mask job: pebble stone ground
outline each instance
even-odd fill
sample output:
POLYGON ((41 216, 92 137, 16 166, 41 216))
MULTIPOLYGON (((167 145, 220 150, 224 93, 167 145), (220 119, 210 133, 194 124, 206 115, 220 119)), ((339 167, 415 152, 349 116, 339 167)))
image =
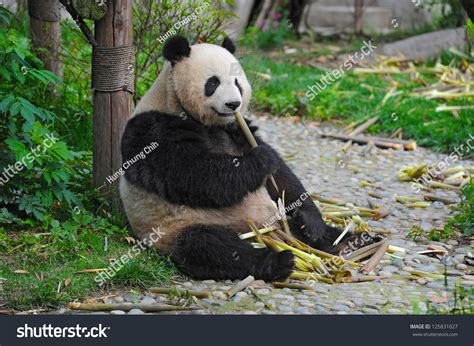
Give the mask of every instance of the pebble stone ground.
MULTIPOLYGON (((469 244, 453 240, 445 242, 436 242, 425 239, 414 241, 406 236, 413 225, 419 225, 426 233, 435 227, 443 227, 452 212, 449 207, 439 202, 432 203, 431 207, 424 209, 408 209, 392 200, 394 194, 419 197, 409 183, 399 182, 396 173, 402 166, 425 163, 437 163, 447 157, 421 148, 415 151, 382 150, 365 146, 354 145, 345 156, 339 151, 343 144, 339 141, 320 138, 321 126, 277 119, 269 117, 257 117, 253 122, 260 126, 261 137, 275 147, 303 181, 306 188, 316 190, 320 195, 339 198, 360 205, 367 205, 368 192, 374 188, 360 186, 360 181, 370 181, 379 186, 376 190, 383 199, 370 199, 373 203, 392 207, 391 215, 378 221, 372 220, 368 223, 375 228, 390 231, 391 244, 405 248, 407 253, 402 255, 403 260, 385 256, 374 272, 388 278, 379 281, 345 284, 312 283, 312 291, 303 291, 288 289, 277 289, 262 281, 255 281, 252 287, 238 293, 228 301, 225 292, 237 282, 216 282, 212 280, 194 281, 178 276, 174 282, 174 287, 213 292, 211 298, 199 299, 196 303, 203 309, 185 313, 202 314, 401 314, 426 313, 430 309, 446 310, 453 304, 452 290, 456 282, 466 287, 474 285, 473 267, 465 263, 465 256, 471 256, 469 244), (418 251, 426 250, 429 244, 436 244, 448 250, 447 273, 448 288, 444 286, 444 281, 427 278, 407 279, 409 268, 432 273, 444 274, 444 266, 439 259, 417 254, 418 251)), ((148 293, 134 294, 128 292, 106 298, 105 302, 177 303, 165 295, 157 295, 148 293)), ((436 194, 449 199, 460 200, 457 192, 437 189, 436 194)), ((455 163, 473 167, 472 160, 455 163)), ((134 309, 128 314, 143 314, 143 311, 134 309)), ((116 310, 111 314, 125 314, 126 312, 116 310)), ((72 313, 66 309, 61 309, 58 313, 72 313)))

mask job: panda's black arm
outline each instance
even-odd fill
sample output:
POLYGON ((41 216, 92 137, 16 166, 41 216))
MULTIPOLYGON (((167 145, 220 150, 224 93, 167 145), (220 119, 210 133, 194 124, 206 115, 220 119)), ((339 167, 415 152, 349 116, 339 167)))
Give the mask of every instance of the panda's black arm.
POLYGON ((152 165, 159 164, 164 185, 163 192, 166 199, 174 203, 197 207, 219 208, 232 206, 241 201, 248 193, 256 190, 262 185, 269 174, 269 170, 275 170, 277 161, 272 155, 267 153, 269 147, 263 147, 253 150, 244 156, 238 157, 225 154, 211 153, 195 143, 189 142, 182 142, 168 148, 167 152, 170 157, 159 162, 152 161, 152 165))
MULTIPOLYGON (((267 181, 266 187, 271 197, 275 202, 281 197, 282 191, 285 191, 285 205, 288 211, 290 228, 293 234, 302 241, 310 245, 321 249, 328 250, 332 247, 332 243, 341 232, 325 224, 320 212, 312 200, 309 193, 298 178, 280 157, 279 169, 273 175, 279 191, 276 190, 271 181, 267 181)), ((259 145, 268 146, 260 137, 255 135, 256 140, 259 145)))
POLYGON ((204 142, 205 134, 201 126, 196 125, 191 119, 183 120, 174 116, 170 117, 153 112, 139 115, 131 119, 127 125, 122 138, 122 156, 124 161, 129 160, 137 155, 146 146, 155 140, 160 146, 143 159, 136 162, 126 170, 125 175, 129 182, 144 189, 155 193, 163 197, 172 203, 197 207, 219 208, 231 206, 241 201, 248 192, 254 191, 264 183, 266 177, 277 169, 278 158, 268 146, 262 146, 252 150, 246 155, 239 157, 209 152, 204 142))

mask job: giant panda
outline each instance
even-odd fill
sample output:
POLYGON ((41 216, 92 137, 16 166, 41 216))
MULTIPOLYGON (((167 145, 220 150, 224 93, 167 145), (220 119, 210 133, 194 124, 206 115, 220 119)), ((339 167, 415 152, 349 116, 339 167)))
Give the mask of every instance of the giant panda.
MULTIPOLYGON (((204 43, 192 45, 183 37, 175 36, 168 40, 163 47, 163 55, 166 62, 158 78, 137 105, 133 116, 126 125, 121 142, 122 161, 129 161, 155 141, 159 146, 143 159, 138 160, 129 167, 120 181, 119 190, 130 225, 138 238, 145 239, 155 230, 160 229, 160 238, 151 245, 164 255, 169 255, 183 272, 196 279, 241 279, 249 275, 268 281, 285 280, 294 268, 294 256, 289 250, 277 253, 271 250, 253 248, 248 241, 239 239, 239 233, 248 232, 247 219, 252 219, 259 228, 275 217, 275 203, 280 195, 268 180, 272 174, 280 192, 284 190, 287 205, 294 203, 306 192, 303 185, 274 149, 256 135, 257 128, 248 123, 259 145, 252 149, 235 120, 234 113, 238 111, 245 113, 251 98, 251 87, 238 61, 233 54, 236 46, 226 38, 222 46, 204 43)), ((290 230, 298 239, 314 247, 332 252, 332 244, 341 231, 324 223, 320 213, 312 201, 308 197, 289 213, 290 230)))

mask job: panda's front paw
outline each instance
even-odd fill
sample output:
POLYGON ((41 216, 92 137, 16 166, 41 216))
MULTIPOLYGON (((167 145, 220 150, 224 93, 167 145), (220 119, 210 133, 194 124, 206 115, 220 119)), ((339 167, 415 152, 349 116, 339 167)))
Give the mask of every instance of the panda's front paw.
POLYGON ((271 251, 269 251, 260 265, 260 269, 255 273, 255 279, 261 279, 268 282, 277 281, 282 281, 286 280, 294 269, 294 255, 290 250, 285 250, 278 253, 271 251))
POLYGON ((249 156, 257 160, 263 169, 266 174, 272 174, 276 172, 279 168, 281 163, 281 159, 280 158, 274 149, 267 145, 259 145, 251 150, 249 153, 249 156))

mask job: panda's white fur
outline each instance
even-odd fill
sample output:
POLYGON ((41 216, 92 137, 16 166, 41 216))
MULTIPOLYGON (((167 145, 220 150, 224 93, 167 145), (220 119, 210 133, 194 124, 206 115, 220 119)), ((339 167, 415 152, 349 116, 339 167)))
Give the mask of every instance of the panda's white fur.
MULTIPOLYGON (((215 110, 221 113, 226 113, 225 102, 241 101, 241 105, 235 110, 246 112, 251 96, 251 87, 237 59, 228 51, 220 46, 204 43, 191 46, 191 55, 173 66, 167 61, 158 78, 136 107, 134 115, 149 111, 157 111, 182 117, 186 112, 205 125, 222 125, 235 120, 233 116, 223 117, 216 114, 215 110), (210 98, 204 95, 204 85, 211 76, 218 76, 221 84, 210 98), (236 77, 242 89, 242 96, 235 84, 236 77)), ((178 232, 194 224, 224 225, 238 232, 248 232, 247 219, 251 218, 259 227, 273 218, 276 212, 276 208, 264 185, 253 193, 248 193, 242 202, 235 206, 218 209, 196 209, 173 204, 156 195, 131 184, 122 176, 119 187, 120 193, 128 219, 135 234, 142 239, 148 237, 153 230, 160 229, 161 237, 153 246, 164 254, 170 253, 178 232)), ((241 155, 235 147, 224 148, 225 152, 234 155, 241 155)))

